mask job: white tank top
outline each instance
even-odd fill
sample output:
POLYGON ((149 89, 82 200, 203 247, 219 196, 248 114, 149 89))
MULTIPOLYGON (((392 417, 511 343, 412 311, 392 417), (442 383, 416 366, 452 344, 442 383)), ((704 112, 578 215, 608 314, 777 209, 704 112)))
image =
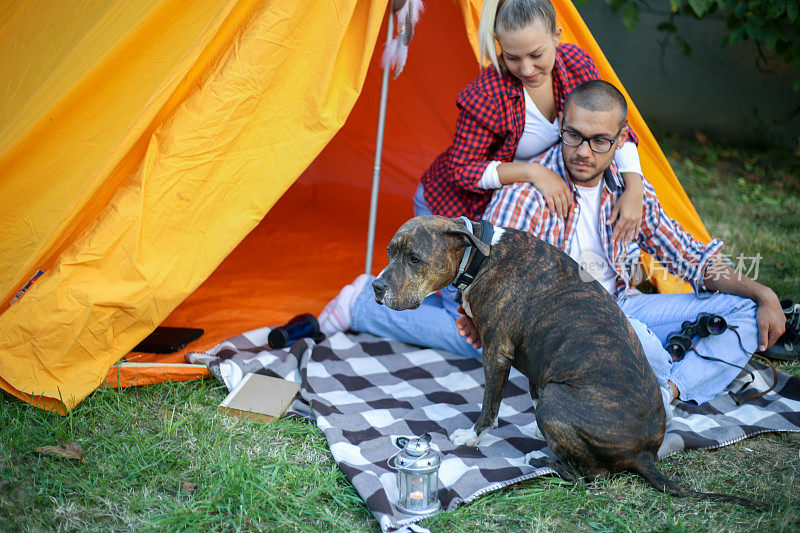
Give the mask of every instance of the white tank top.
POLYGON ((559 126, 557 117, 553 123, 547 120, 533 101, 527 91, 523 89, 525 101, 525 125, 515 153, 515 162, 528 162, 545 151, 559 140, 559 126))

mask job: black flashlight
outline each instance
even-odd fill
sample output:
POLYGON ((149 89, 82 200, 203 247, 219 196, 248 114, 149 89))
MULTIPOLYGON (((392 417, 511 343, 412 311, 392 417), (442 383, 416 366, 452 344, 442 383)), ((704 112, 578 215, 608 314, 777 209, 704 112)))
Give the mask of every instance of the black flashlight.
POLYGON ((268 336, 268 342, 271 348, 276 349, 288 346, 300 338, 309 337, 318 342, 323 339, 317 319, 313 314, 305 313, 294 317, 284 324, 276 327, 271 330, 268 336))

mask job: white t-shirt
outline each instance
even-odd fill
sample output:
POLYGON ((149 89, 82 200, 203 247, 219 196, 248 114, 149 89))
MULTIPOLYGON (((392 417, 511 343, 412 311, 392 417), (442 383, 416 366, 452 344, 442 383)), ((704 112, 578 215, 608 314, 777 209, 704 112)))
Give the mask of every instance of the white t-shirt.
POLYGON ((577 197, 579 213, 576 223, 576 230, 568 249, 568 254, 577 262, 612 295, 615 293, 617 274, 608 261, 607 256, 600 237, 601 226, 600 215, 603 181, 601 180, 595 187, 576 186, 578 193, 577 197))
MULTIPOLYGON (((525 125, 515 153, 514 162, 528 162, 541 154, 559 140, 559 123, 557 118, 552 122, 547 120, 533 101, 527 91, 523 90, 525 105, 525 125)), ((633 172, 643 175, 636 145, 631 142, 625 142, 622 147, 615 152, 614 160, 620 172, 633 172)), ((497 189, 501 187, 496 168, 503 162, 499 161, 492 161, 487 167, 477 185, 484 189, 497 189)))

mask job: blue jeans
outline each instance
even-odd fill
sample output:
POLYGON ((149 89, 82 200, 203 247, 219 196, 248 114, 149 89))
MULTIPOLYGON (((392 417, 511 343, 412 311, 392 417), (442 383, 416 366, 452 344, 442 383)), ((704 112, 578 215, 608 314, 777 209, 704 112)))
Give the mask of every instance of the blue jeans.
POLYGON ((676 386, 683 401, 707 402, 719 394, 737 377, 741 370, 731 365, 745 366, 758 344, 758 329, 756 319, 757 305, 749 299, 727 294, 715 293, 706 298, 700 298, 693 294, 676 294, 637 294, 626 296, 618 302, 621 308, 627 315, 643 347, 660 385, 664 385, 668 379, 676 386), (718 335, 694 339, 695 351, 688 351, 681 361, 673 363, 663 346, 669 334, 680 330, 683 321, 694 321, 701 312, 716 314, 724 317, 728 325, 736 327, 736 331, 730 328, 718 335), (702 359, 698 354, 722 359, 729 364, 702 359))
POLYGON ((371 283, 367 283, 357 296, 351 311, 351 328, 356 331, 365 332, 378 336, 392 338, 415 345, 444 350, 468 357, 481 357, 481 352, 472 347, 458 332, 455 321, 459 315, 457 311, 458 303, 454 301, 453 295, 445 290, 440 294, 434 294, 427 297, 419 308, 400 311, 396 311, 375 302, 371 283))
POLYGON ((428 206, 424 197, 424 188, 421 182, 417 189, 413 198, 413 202, 414 214, 416 216, 429 215, 433 214, 428 206))
MULTIPOLYGON (((736 327, 746 352, 741 347, 736 333, 730 328, 719 335, 694 340, 698 354, 718 358, 738 366, 745 366, 757 345, 756 304, 748 299, 726 294, 714 294, 706 298, 700 298, 693 294, 637 294, 627 296, 618 302, 637 334, 660 385, 665 387, 668 380, 676 386, 683 401, 705 402, 714 398, 737 377, 741 370, 727 364, 703 359, 690 350, 681 361, 673 363, 663 344, 670 333, 680 330, 682 322, 695 320, 700 312, 722 315, 728 324, 736 327)), ((421 346, 445 350, 468 357, 481 357, 481 351, 473 348, 458 332, 455 322, 458 305, 447 292, 432 295, 425 299, 420 307, 414 310, 394 311, 375 302, 371 286, 368 282, 357 297, 351 313, 352 329, 421 346)))
MULTIPOLYGON (((408 343, 431 348, 444 350, 468 357, 481 357, 482 352, 474 348, 459 334, 455 322, 459 315, 457 308, 459 304, 454 300, 455 294, 442 289, 441 294, 430 295, 424 300, 419 308, 401 311, 396 311, 375 302, 371 282, 366 284, 356 298, 351 311, 351 328, 356 331, 365 332, 378 336, 392 338, 408 343)), ((420 182, 413 199, 415 216, 428 215, 432 214, 425 201, 423 187, 420 182)))

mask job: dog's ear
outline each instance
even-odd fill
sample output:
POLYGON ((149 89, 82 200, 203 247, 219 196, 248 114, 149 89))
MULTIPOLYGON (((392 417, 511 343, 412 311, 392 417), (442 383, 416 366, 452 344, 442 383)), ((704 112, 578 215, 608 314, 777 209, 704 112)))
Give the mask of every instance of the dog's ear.
POLYGON ((488 245, 484 243, 476 236, 467 230, 462 219, 461 218, 451 219, 453 224, 445 233, 451 235, 464 239, 466 245, 471 245, 473 246, 484 255, 488 255, 490 250, 488 245))

